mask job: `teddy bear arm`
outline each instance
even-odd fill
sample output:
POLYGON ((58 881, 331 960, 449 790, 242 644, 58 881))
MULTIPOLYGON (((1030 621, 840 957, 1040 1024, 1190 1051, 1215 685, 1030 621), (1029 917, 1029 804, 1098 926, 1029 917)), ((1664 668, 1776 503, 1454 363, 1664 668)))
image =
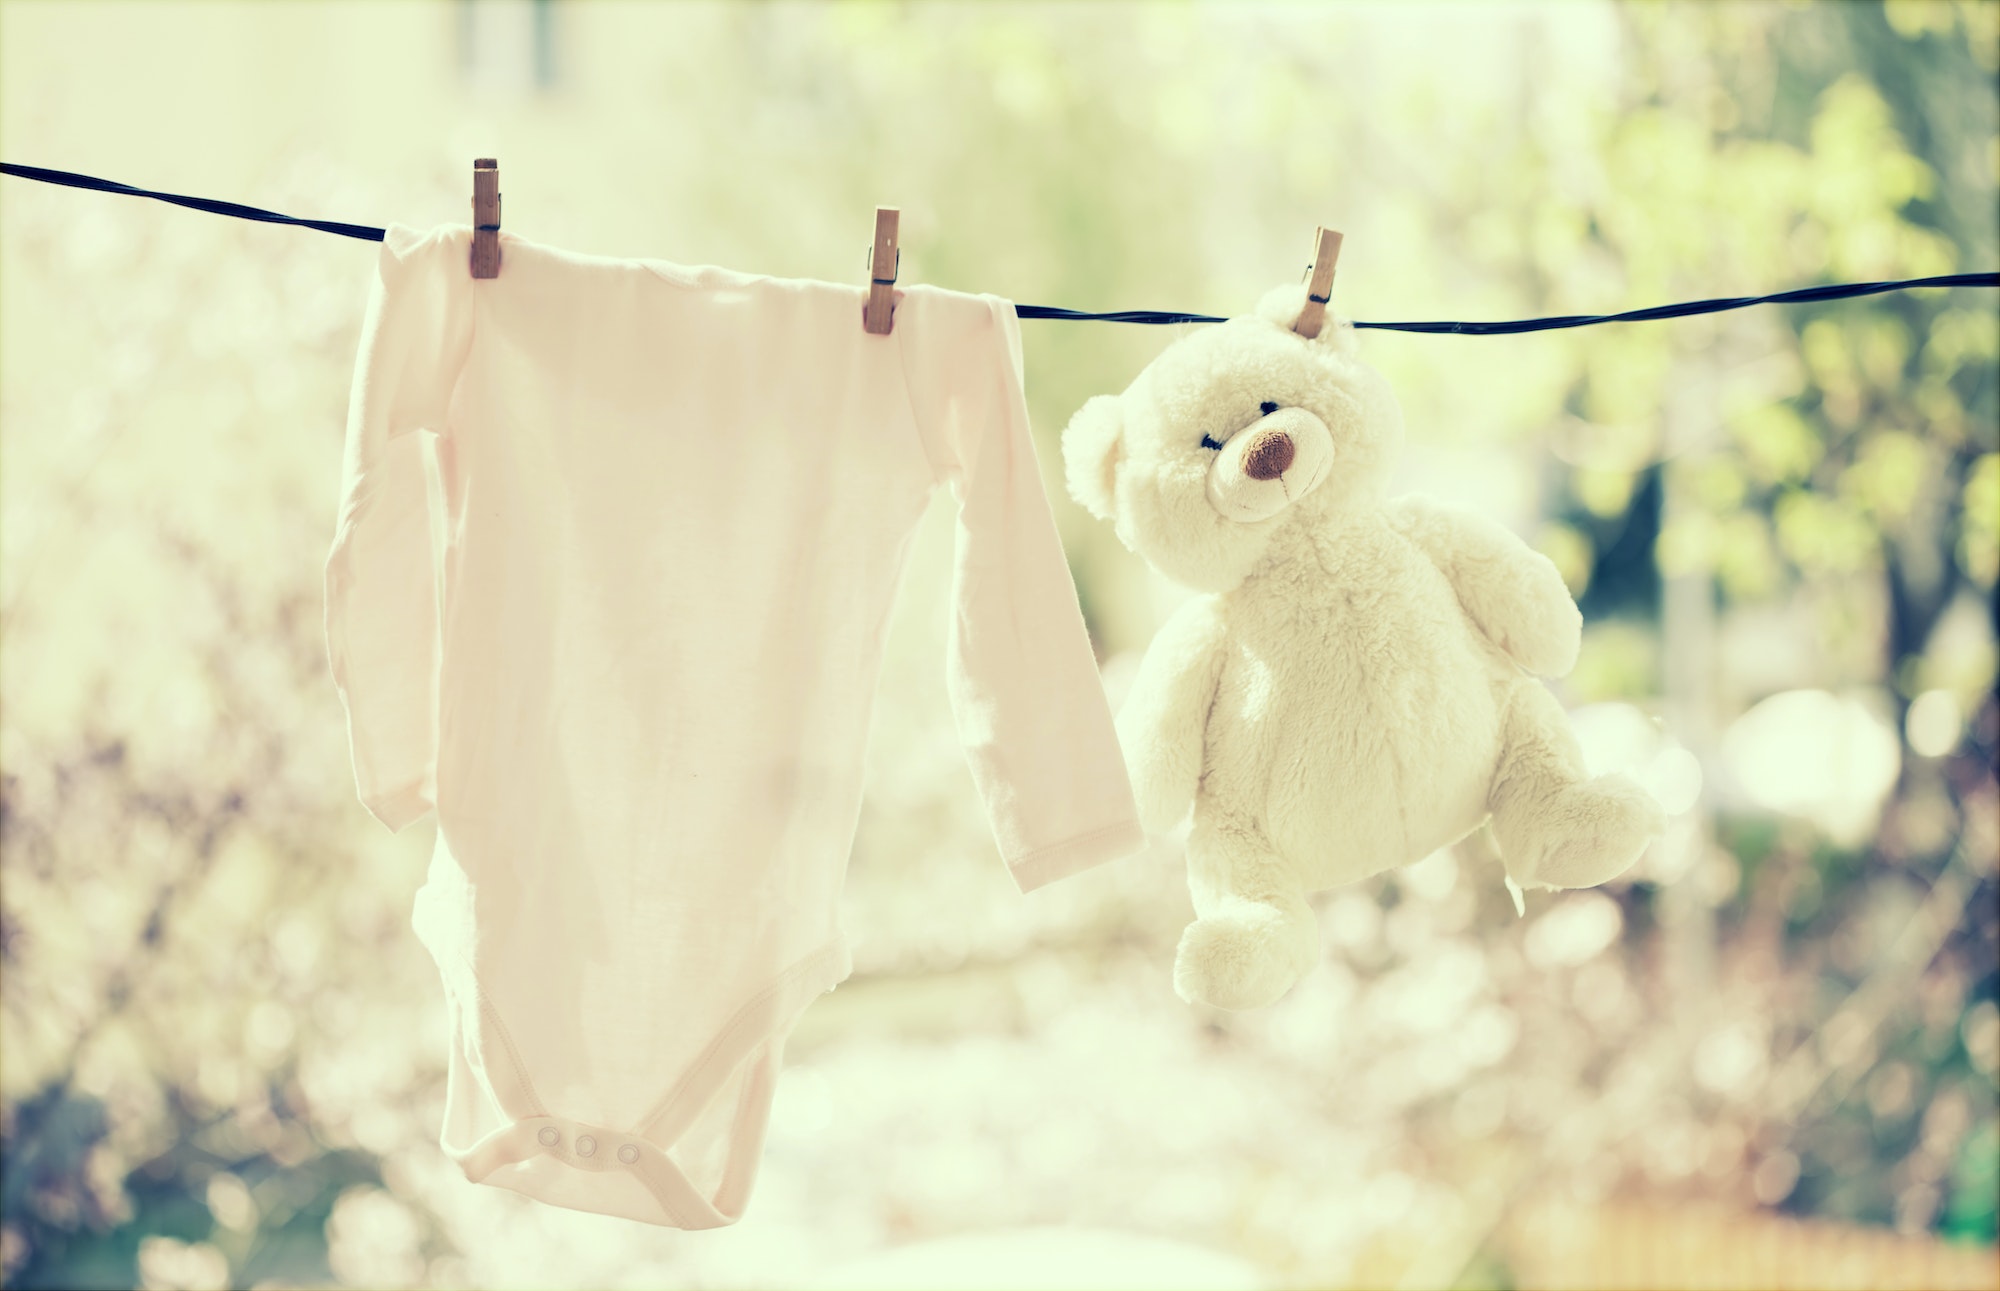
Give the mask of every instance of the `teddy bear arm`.
POLYGON ((1454 588, 1462 607, 1484 635, 1524 669, 1539 676, 1561 677, 1574 667, 1580 647, 1581 614, 1554 564, 1503 526, 1471 513, 1443 507, 1424 498, 1398 500, 1398 527, 1432 558, 1454 588))
POLYGON ((1116 720, 1142 824, 1156 833, 1170 830, 1187 815, 1200 783, 1207 717, 1212 706, 1221 671, 1224 628, 1219 607, 1212 597, 1198 597, 1184 605, 1156 635, 1144 658, 1116 720))

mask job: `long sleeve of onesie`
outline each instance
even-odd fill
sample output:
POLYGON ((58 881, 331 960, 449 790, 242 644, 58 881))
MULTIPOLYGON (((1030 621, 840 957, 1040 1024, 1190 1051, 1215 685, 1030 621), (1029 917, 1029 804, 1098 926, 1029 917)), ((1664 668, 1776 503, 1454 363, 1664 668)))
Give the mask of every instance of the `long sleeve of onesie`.
POLYGON ((438 836, 412 923, 440 970, 453 1028, 441 1145, 468 1177, 561 1205, 689 1229, 734 1223, 749 1195, 785 1037, 803 1008, 850 972, 838 899, 861 808, 867 735, 891 608, 912 537, 940 486, 960 504, 954 623, 947 667, 958 726, 1004 858, 1024 890, 1143 846, 1131 792, 1027 432, 1015 314, 1006 301, 914 285, 903 292, 890 337, 863 331, 862 288, 565 252, 503 234, 500 277, 469 278, 469 228, 391 229, 382 247, 352 394, 342 500, 326 576, 328 653, 349 717, 356 781, 367 809, 394 828, 435 807, 438 836))
POLYGON ((370 813, 391 829, 400 829, 434 806, 438 603, 423 435, 443 432, 452 388, 470 340, 470 291, 424 264, 437 255, 438 234, 424 240, 399 227, 389 232, 396 242, 381 255, 367 306, 349 410, 336 537, 325 568, 326 634, 331 671, 347 713, 352 760, 360 798, 370 813))
POLYGON ((963 331, 926 334, 913 342, 954 351, 908 367, 913 403, 936 467, 960 504, 947 679, 958 730, 1003 857, 1024 892, 1144 846, 1120 752, 1111 725, 1090 719, 1104 707, 1100 682, 1034 452, 1023 388, 1018 320, 1009 302, 985 296, 986 311, 962 315, 963 331))

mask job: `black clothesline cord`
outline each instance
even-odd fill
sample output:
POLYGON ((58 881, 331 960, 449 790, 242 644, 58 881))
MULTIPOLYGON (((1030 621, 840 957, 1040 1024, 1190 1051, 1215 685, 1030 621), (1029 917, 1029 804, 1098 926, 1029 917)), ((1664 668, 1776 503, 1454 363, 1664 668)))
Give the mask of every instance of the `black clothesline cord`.
MULTIPOLYGON (((1351 327, 1427 334, 1508 335, 1608 323, 1650 321, 1722 312, 1760 304, 1820 301, 1879 294, 1923 287, 2000 287, 2000 272, 1943 275, 1900 280, 1824 285, 1759 296, 1716 298, 1651 307, 1605 315, 1572 315, 1485 322, 1441 321, 1384 322, 1352 321, 1351 327)), ((1216 323, 1228 321, 1222 317, 1164 311, 1119 311, 1093 313, 1046 306, 1018 305, 1015 311, 1023 318, 1163 324, 1180 323, 1216 323)))
MULTIPOLYGON (((1600 315, 1571 315, 1487 322, 1431 321, 1405 322, 1353 322, 1352 327, 1426 334, 1507 335, 1609 323, 1659 320, 1722 312, 1761 304, 1823 301, 1878 294, 1923 287, 2000 287, 2000 272, 1939 275, 1912 279, 1823 285, 1758 296, 1715 298, 1600 315)), ((232 202, 153 191, 95 177, 37 167, 0 163, 0 174, 97 191, 150 198, 193 209, 255 221, 301 226, 366 241, 382 242, 387 231, 379 227, 295 217, 232 202)), ((1227 321, 1224 317, 1174 311, 1134 310, 1092 312, 1049 306, 1015 305, 1018 318, 1146 324, 1216 323, 1227 321)))
POLYGON ((290 216, 231 202, 146 190, 114 181, 57 170, 0 162, 0 173, 49 183, 118 194, 151 198, 193 209, 255 221, 303 226, 362 240, 381 242, 386 236, 386 229, 340 222, 315 220, 290 216))

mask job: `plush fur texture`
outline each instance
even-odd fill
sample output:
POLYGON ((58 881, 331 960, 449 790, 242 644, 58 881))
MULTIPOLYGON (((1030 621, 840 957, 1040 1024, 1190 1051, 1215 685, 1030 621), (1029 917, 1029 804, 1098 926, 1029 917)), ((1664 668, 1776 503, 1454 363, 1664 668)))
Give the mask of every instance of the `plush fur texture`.
POLYGON ((1305 895, 1414 861, 1491 821, 1510 878, 1523 888, 1600 884, 1631 866, 1664 822, 1658 805, 1624 776, 1589 777, 1563 711, 1538 679, 1566 674, 1578 656, 1582 618, 1553 564, 1496 523, 1413 496, 1387 499, 1385 487, 1403 440, 1401 413, 1384 379, 1356 357, 1352 327, 1334 321, 1312 342, 1288 330, 1304 299, 1301 286, 1270 292, 1254 313, 1195 333, 1165 350, 1121 395, 1092 398, 1063 435, 1070 492, 1168 577, 1198 592, 1155 637, 1117 721, 1144 824, 1166 832, 1194 813, 1186 850, 1196 918, 1180 942, 1174 981, 1183 998, 1231 1008, 1262 1007, 1284 994, 1318 959, 1318 927, 1305 895))

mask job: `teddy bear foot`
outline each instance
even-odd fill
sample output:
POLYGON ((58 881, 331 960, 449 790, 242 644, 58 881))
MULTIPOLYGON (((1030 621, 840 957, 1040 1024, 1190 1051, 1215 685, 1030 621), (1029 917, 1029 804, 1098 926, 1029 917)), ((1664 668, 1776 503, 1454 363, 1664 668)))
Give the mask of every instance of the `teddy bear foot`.
POLYGON ((1276 1001, 1310 969, 1317 957, 1317 930, 1310 908, 1300 902, 1297 911, 1287 912, 1268 904, 1236 900, 1220 911, 1198 919, 1187 927, 1178 948, 1174 980, 1176 992, 1186 1001, 1237 1010, 1258 1008, 1276 1001))
POLYGON ((1496 828, 1509 875, 1523 887, 1576 888, 1595 886, 1619 875, 1636 862, 1649 842, 1663 830, 1665 817, 1658 803, 1636 783, 1623 775, 1609 774, 1571 785, 1538 806, 1535 821, 1526 828, 1496 828))

